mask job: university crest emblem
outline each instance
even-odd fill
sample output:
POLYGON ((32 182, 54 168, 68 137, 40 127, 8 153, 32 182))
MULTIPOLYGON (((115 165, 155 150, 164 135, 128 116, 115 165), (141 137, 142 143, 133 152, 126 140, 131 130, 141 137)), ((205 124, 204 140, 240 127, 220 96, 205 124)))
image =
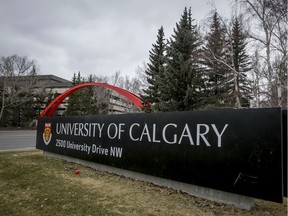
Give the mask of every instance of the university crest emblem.
POLYGON ((43 135, 43 140, 46 145, 48 145, 51 140, 52 136, 51 129, 51 123, 45 123, 43 135))

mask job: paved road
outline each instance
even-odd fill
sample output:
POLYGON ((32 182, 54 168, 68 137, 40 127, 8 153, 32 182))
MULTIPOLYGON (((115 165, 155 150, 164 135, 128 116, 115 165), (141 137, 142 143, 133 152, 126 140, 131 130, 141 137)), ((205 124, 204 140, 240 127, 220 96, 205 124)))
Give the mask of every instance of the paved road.
POLYGON ((35 149, 36 143, 36 130, 17 130, 13 131, 0 131, 0 151, 18 150, 27 149, 35 149))

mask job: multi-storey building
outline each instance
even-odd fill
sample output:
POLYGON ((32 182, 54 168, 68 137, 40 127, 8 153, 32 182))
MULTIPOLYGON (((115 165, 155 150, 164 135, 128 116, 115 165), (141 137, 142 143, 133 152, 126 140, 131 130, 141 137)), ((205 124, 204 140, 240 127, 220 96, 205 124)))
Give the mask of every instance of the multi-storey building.
MULTIPOLYGON (((108 114, 117 114, 132 113, 139 112, 139 110, 129 101, 123 96, 111 90, 106 89, 108 90, 104 91, 106 92, 106 100, 104 100, 108 102, 108 114)), ((45 88, 46 91, 58 94, 60 94, 67 90, 73 86, 71 82, 65 79, 52 75, 38 75, 37 78, 38 84, 38 88, 45 88)), ((68 98, 66 98, 59 106, 57 109, 57 115, 63 116, 65 110, 66 110, 68 98)), ((95 98, 102 99, 98 97, 97 97, 95 98)))
POLYGON ((129 101, 123 96, 114 91, 110 91, 109 98, 108 110, 108 114, 119 114, 130 113, 134 113, 139 112, 139 109, 137 108, 129 101))
MULTIPOLYGON (((40 90, 40 89, 55 95, 56 96, 59 94, 61 94, 73 86, 72 83, 72 82, 54 75, 37 75, 36 80, 37 78, 37 89, 40 90)), ((66 110, 68 98, 66 98, 59 106, 57 109, 57 115, 63 116, 65 110, 66 110)), ((42 109, 43 111, 45 107, 42 107, 42 109)))

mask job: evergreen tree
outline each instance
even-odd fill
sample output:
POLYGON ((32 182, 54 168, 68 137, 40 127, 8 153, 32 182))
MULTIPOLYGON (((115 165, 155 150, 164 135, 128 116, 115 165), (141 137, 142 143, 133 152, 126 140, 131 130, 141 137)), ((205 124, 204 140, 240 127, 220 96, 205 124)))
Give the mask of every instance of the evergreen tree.
MULTIPOLYGON (((65 110, 65 115, 92 115, 99 114, 99 108, 97 104, 96 93, 94 87, 87 87, 80 89, 70 95, 68 100, 67 107, 66 112, 65 110)), ((93 79, 91 74, 86 81, 81 75, 79 71, 77 77, 75 73, 74 74, 72 79, 72 83, 74 87, 75 86, 85 82, 93 82, 93 79)))
MULTIPOLYGON (((86 87, 80 90, 82 93, 80 99, 82 106, 82 115, 94 115, 99 113, 99 109, 97 105, 97 102, 95 94, 94 87, 90 86, 92 87, 86 87)), ((88 83, 93 82, 92 75, 90 75, 87 80, 88 83)))
POLYGON ((155 44, 152 44, 152 48, 149 52, 149 57, 150 63, 147 64, 147 68, 145 71, 145 75, 147 79, 147 82, 149 86, 145 89, 143 90, 144 94, 140 96, 142 97, 141 98, 144 103, 144 107, 145 109, 145 104, 154 104, 154 109, 158 111, 159 110, 160 110, 158 105, 159 101, 160 93, 159 84, 160 86, 161 79, 164 75, 165 59, 165 51, 166 47, 165 40, 164 29, 161 25, 161 27, 158 31, 157 39, 155 44))
POLYGON ((161 82, 160 89, 161 94, 160 97, 160 106, 163 111, 176 111, 190 110, 198 108, 200 99, 202 99, 200 94, 203 87, 202 77, 199 68, 199 59, 200 39, 197 30, 197 26, 192 24, 191 8, 188 10, 186 6, 179 22, 174 30, 174 34, 169 41, 167 49, 167 65, 164 76, 161 82))
POLYGON ((204 49, 204 63, 206 71, 206 78, 207 96, 205 100, 205 107, 219 107, 224 106, 224 98, 226 93, 224 88, 225 80, 225 71, 227 71, 227 67, 222 62, 225 58, 225 30, 221 24, 219 16, 217 12, 215 12, 212 18, 212 21, 210 27, 210 31, 205 38, 206 41, 204 49))
POLYGON ((247 44, 246 40, 247 38, 247 34, 245 34, 244 28, 242 23, 237 16, 233 21, 232 26, 232 33, 230 37, 229 55, 228 56, 230 64, 230 73, 226 75, 227 79, 226 86, 226 91, 228 94, 227 101, 227 105, 238 108, 243 107, 249 107, 250 105, 249 101, 251 98, 251 89, 249 86, 249 80, 247 74, 251 69, 251 62, 247 53, 246 48, 247 44))
MULTIPOLYGON (((67 108, 65 112, 65 115, 70 115, 68 116, 75 115, 81 115, 83 107, 82 108, 81 99, 81 90, 80 90, 71 94, 68 99, 67 104, 67 108)), ((74 74, 72 80, 72 85, 75 86, 80 84, 81 82, 81 75, 79 71, 77 77, 75 73, 74 74)))

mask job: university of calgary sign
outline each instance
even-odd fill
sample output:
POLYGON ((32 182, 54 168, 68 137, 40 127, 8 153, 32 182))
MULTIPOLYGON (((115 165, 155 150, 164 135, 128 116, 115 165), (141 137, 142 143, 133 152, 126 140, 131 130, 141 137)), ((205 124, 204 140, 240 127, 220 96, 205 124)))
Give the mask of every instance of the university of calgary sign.
POLYGON ((186 183, 277 202, 282 202, 283 192, 283 171, 281 133, 281 110, 277 108, 262 109, 203 111, 114 115, 83 116, 65 117, 44 117, 39 119, 37 134, 37 148, 42 150, 111 166, 123 169, 186 183))

